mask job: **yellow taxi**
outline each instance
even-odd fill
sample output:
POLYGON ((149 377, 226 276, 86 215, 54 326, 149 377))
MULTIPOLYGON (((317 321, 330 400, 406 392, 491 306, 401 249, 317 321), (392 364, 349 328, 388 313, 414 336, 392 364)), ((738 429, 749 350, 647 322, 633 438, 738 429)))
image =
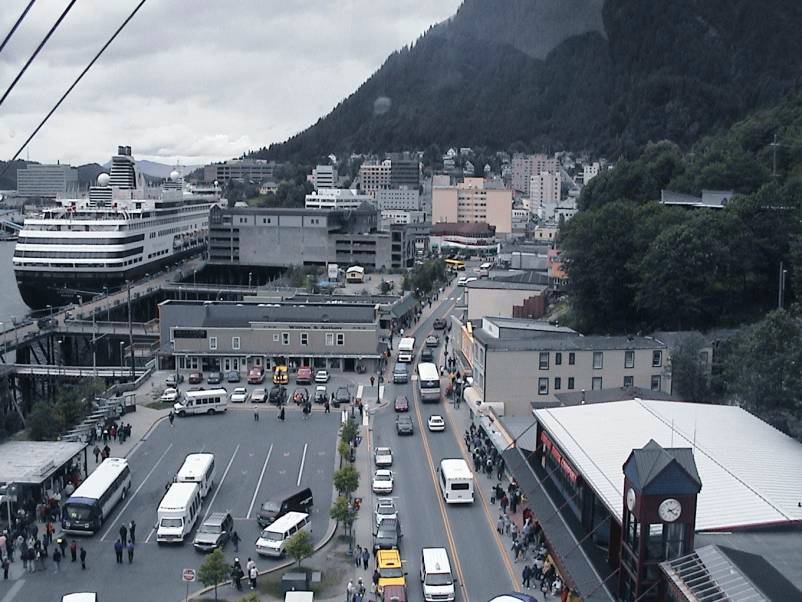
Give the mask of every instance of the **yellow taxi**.
POLYGON ((387 586, 399 586, 406 589, 405 574, 399 551, 396 549, 382 549, 377 551, 376 559, 379 576, 379 590, 381 591, 387 586))

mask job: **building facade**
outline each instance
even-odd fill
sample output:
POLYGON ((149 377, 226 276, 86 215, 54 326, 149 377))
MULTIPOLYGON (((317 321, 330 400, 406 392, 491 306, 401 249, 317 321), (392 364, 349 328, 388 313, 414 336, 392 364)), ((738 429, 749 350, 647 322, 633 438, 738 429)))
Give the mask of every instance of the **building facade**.
POLYGON ((421 208, 421 200, 418 188, 402 187, 404 188, 382 189, 376 191, 374 196, 377 208, 382 211, 387 210, 414 211, 419 211, 421 208))
POLYGON ((544 154, 527 155, 523 154, 517 154, 513 156, 511 163, 511 185, 513 190, 527 197, 531 196, 530 195, 531 176, 539 174, 544 171, 555 173, 559 171, 556 157, 549 157, 544 154))
POLYGON ((235 159, 217 163, 208 164, 204 168, 204 181, 208 182, 212 182, 216 181, 221 183, 230 180, 251 181, 260 182, 268 180, 274 180, 274 171, 277 164, 265 160, 249 159, 235 159))
POLYGON ((362 164, 359 170, 360 190, 364 193, 375 197, 377 191, 391 188, 391 162, 388 160, 380 162, 367 162, 362 164))
POLYGON ((317 190, 312 193, 305 196, 305 208, 310 209, 335 210, 357 209, 364 203, 375 204, 372 196, 365 194, 360 194, 358 191, 350 189, 328 188, 323 188, 317 190))
POLYGON ((420 211, 388 210, 381 210, 381 226, 383 230, 394 224, 414 224, 423 223, 426 221, 424 212, 420 211))
POLYGON ((542 171, 541 173, 531 176, 530 181, 529 196, 532 203, 536 205, 551 204, 558 204, 561 198, 561 177, 560 172, 542 171))
POLYGON ((483 178, 466 178, 456 186, 442 187, 434 187, 432 193, 432 223, 486 223, 494 227, 497 234, 502 235, 509 235, 512 231, 512 191, 508 189, 488 186, 483 178))
POLYGON ((546 292, 548 287, 544 285, 519 282, 500 281, 489 279, 481 279, 466 284, 465 293, 467 308, 467 320, 474 320, 489 317, 537 319, 544 317, 546 307, 546 292))
POLYGON ((474 223, 470 224, 460 223, 449 223, 441 222, 432 224, 430 238, 430 244, 433 249, 439 249, 443 251, 458 251, 465 252, 471 255, 483 255, 497 252, 497 243, 495 235, 495 228, 485 223, 474 223))
POLYGON ((24 168, 17 170, 17 195, 23 197, 47 197, 51 198, 62 197, 66 195, 74 195, 78 193, 78 169, 66 164, 46 165, 29 164, 24 168))
POLYGON ((308 178, 316 190, 336 188, 338 183, 338 171, 335 165, 317 165, 312 171, 311 175, 308 178))
POLYGON ((584 164, 583 167, 583 182, 586 186, 593 178, 599 174, 600 168, 600 162, 592 162, 594 163, 584 164))
POLYGON ((390 159, 390 184, 391 188, 412 188, 417 189, 420 184, 420 163, 418 159, 410 156, 398 155, 393 155, 390 159))

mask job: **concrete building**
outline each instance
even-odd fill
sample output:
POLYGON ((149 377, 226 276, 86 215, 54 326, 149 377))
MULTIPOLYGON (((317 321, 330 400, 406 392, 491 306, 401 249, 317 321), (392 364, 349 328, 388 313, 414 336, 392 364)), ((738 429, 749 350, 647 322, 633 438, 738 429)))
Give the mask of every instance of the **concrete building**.
POLYGON ((330 211, 314 209, 258 208, 229 208, 213 207, 210 213, 209 263, 218 265, 284 267, 299 265, 311 265, 324 266, 330 263, 345 265, 359 264, 370 271, 406 268, 414 264, 415 236, 405 225, 392 225, 388 231, 378 231, 378 211, 363 205, 360 209, 330 211))
POLYGON ((211 182, 217 181, 221 183, 230 180, 248 181, 261 182, 267 180, 274 180, 274 171, 276 166, 275 162, 269 162, 265 160, 249 159, 234 159, 223 162, 209 164, 204 167, 204 182, 211 182))
POLYGON ((401 155, 390 155, 390 188, 412 188, 417 189, 420 185, 420 163, 418 159, 407 154, 401 155))
POLYGON ((338 183, 338 171, 336 166, 332 165, 317 165, 312 171, 312 173, 307 178, 312 184, 316 190, 336 188, 338 183))
POLYGON ((466 178, 456 186, 442 187, 434 187, 432 194, 432 223, 486 223, 494 227, 498 235, 509 235, 512 231, 512 191, 504 188, 486 186, 485 178, 466 178))
POLYGON ((592 163, 587 163, 583 165, 583 182, 586 186, 593 178, 599 174, 600 170, 600 162, 594 162, 592 163))
POLYGON ((374 196, 377 208, 381 211, 387 210, 418 211, 421 209, 421 200, 420 193, 418 188, 402 187, 403 188, 382 189, 375 192, 374 196))
POLYGON ((527 319, 538 319, 544 316, 546 309, 546 293, 549 287, 544 284, 491 279, 480 279, 466 284, 465 293, 468 320, 476 320, 488 317, 518 318, 527 319))
POLYGON ((61 198, 67 195, 74 195, 78 193, 78 169, 66 164, 45 165, 29 164, 24 168, 17 170, 17 196, 24 197, 36 197, 61 198))
POLYGON ((674 206, 681 206, 694 208, 717 209, 723 209, 735 195, 734 191, 730 190, 702 190, 701 197, 671 191, 665 189, 661 191, 661 203, 665 205, 674 206))
POLYGON ((670 363, 668 348, 665 344, 651 337, 635 336, 584 336, 569 328, 556 326, 540 321, 487 317, 481 319, 481 328, 473 328, 472 369, 475 389, 483 402, 503 404, 503 414, 518 415, 531 414, 531 402, 556 401, 557 393, 620 387, 640 387, 663 392, 671 391, 670 377, 666 370, 670 363))
POLYGON ((530 189, 531 181, 531 177, 545 171, 553 173, 559 173, 559 167, 556 157, 549 157, 544 154, 524 155, 526 154, 517 154, 513 156, 511 164, 511 185, 513 190, 527 197, 531 196, 530 189))
POLYGON ((495 227, 491 226, 486 223, 449 223, 441 222, 432 224, 429 240, 432 249, 438 249, 442 252, 458 251, 473 255, 484 255, 497 252, 497 243, 495 235, 495 227))
POLYGON ((526 231, 529 225, 531 215, 528 209, 522 208, 513 208, 512 213, 512 230, 516 232, 522 232, 526 231))
POLYGON ((357 190, 333 188, 329 187, 316 190, 312 193, 305 196, 305 208, 310 209, 337 210, 358 209, 363 203, 367 203, 372 206, 374 203, 373 197, 366 194, 360 194, 357 190))
POLYGON ((529 197, 532 203, 536 206, 546 204, 558 204, 561 198, 561 175, 559 169, 555 172, 545 171, 530 177, 529 197))
POLYGON ((247 372, 250 368, 260 366, 269 369, 278 364, 353 371, 360 365, 371 371, 377 370, 385 347, 381 341, 376 307, 359 303, 280 303, 276 304, 236 303, 167 300, 159 305, 159 314, 161 339, 160 358, 164 367, 177 364, 180 369, 208 371, 232 371, 247 372))
POLYGON ((534 235, 534 239, 537 241, 547 241, 551 242, 556 240, 559 229, 557 225, 553 223, 546 223, 535 228, 534 235))
POLYGON ((375 197, 377 191, 391 188, 391 162, 388 160, 380 162, 366 162, 361 165, 359 171, 360 188, 361 192, 375 197))
POLYGON ((426 219, 425 213, 421 211, 386 210, 385 210, 381 210, 381 228, 385 229, 392 224, 417 224, 424 223, 426 219))

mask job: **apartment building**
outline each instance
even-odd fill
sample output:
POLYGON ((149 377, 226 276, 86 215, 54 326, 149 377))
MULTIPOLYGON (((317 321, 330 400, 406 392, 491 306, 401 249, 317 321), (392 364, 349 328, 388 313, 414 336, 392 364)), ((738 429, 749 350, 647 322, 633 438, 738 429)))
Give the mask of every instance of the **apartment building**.
POLYGON ((231 180, 250 181, 258 182, 274 180, 274 171, 276 166, 276 162, 269 162, 265 160, 249 159, 235 159, 217 163, 208 164, 204 168, 204 181, 209 182, 217 181, 221 183, 231 180))
POLYGON ((78 194, 78 169, 66 164, 45 165, 29 164, 24 168, 17 169, 17 196, 24 197, 45 197, 50 198, 63 197, 69 194, 78 194))
POLYGON ((655 391, 671 392, 668 345, 652 337, 636 336, 584 336, 569 328, 552 325, 542 321, 484 317, 481 321, 481 328, 473 328, 472 366, 474 386, 483 401, 503 404, 505 415, 531 415, 531 402, 556 401, 556 394, 584 390, 588 391, 622 387, 639 387, 655 391))
POLYGON ((583 167, 583 182, 586 186, 593 178, 599 174, 600 168, 600 162, 592 162, 594 163, 584 164, 583 167))
POLYGON ((307 179, 314 186, 315 190, 328 189, 336 188, 338 184, 338 171, 335 165, 317 165, 312 171, 312 172, 307 179))
POLYGON ((472 255, 483 255, 494 253, 497 249, 497 242, 495 234, 495 227, 491 226, 486 223, 449 223, 441 222, 432 224, 429 240, 432 249, 439 249, 443 252, 459 251, 472 255))
POLYGON ((404 187, 400 188, 382 189, 375 192, 374 196, 377 208, 381 211, 389 210, 412 211, 419 211, 421 208, 421 200, 419 188, 404 187))
POLYGON ((359 171, 360 189, 363 193, 368 194, 375 197, 377 191, 391 188, 391 162, 388 160, 380 162, 367 162, 362 164, 359 171))
POLYGON ((350 189, 328 188, 321 188, 305 196, 305 208, 310 209, 335 210, 358 209, 363 203, 367 203, 372 206, 374 204, 374 200, 372 196, 366 194, 362 194, 355 190, 350 189))
POLYGON ((390 155, 390 184, 391 188, 412 188, 417 189, 420 184, 420 163, 418 159, 407 154, 400 155, 390 155))
POLYGON ((512 232, 512 190, 496 186, 483 178, 465 178, 455 186, 441 187, 434 187, 432 191, 432 223, 486 223, 494 227, 497 234, 507 236, 512 232))
POLYGON ((385 210, 381 210, 381 224, 383 229, 393 224, 419 224, 424 223, 426 217, 423 211, 385 210))
POLYGON ((544 154, 524 155, 526 154, 517 154, 513 156, 511 163, 511 185, 513 190, 527 197, 530 196, 531 177, 546 171, 553 173, 559 172, 559 166, 556 157, 550 157, 544 154))
POLYGON ((558 204, 561 198, 561 175, 559 171, 554 172, 550 171, 542 171, 540 174, 530 176, 530 181, 529 194, 530 202, 536 206, 547 204, 558 204))

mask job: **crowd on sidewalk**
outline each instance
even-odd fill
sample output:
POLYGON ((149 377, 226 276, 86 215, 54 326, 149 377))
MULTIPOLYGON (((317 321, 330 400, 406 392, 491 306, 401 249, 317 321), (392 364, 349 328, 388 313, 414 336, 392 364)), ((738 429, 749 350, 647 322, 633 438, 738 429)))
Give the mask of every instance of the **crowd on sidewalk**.
POLYGON ((87 553, 83 546, 79 546, 75 538, 69 543, 66 536, 61 536, 54 539, 55 529, 51 521, 47 521, 44 534, 40 535, 37 525, 26 525, 23 529, 10 533, 4 530, 0 536, 0 555, 2 559, 3 579, 8 580, 11 566, 15 561, 22 562, 23 570, 27 573, 45 572, 50 559, 53 563, 53 573, 59 573, 61 569, 61 562, 67 562, 68 552, 72 563, 76 563, 80 557, 82 569, 85 570, 87 553))

